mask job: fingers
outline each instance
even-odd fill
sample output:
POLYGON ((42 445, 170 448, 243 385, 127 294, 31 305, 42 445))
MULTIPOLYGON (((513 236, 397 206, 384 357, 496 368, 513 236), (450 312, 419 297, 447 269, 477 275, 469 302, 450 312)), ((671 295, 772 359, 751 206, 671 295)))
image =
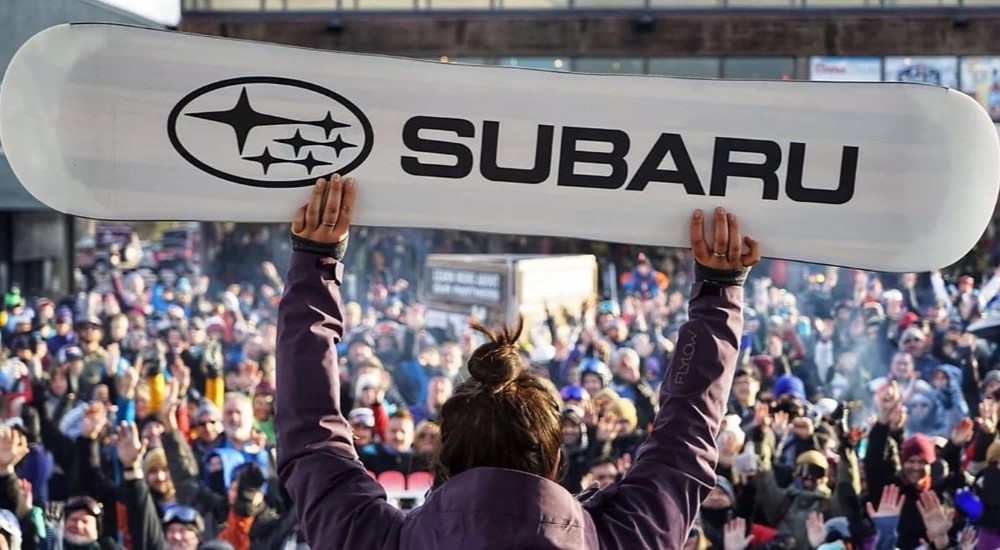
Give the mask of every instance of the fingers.
POLYGON ((752 267, 761 261, 761 252, 760 243, 756 240, 749 236, 744 237, 745 244, 749 250, 747 253, 740 256, 742 265, 745 267, 752 267))
POLYGON ((876 512, 871 503, 872 502, 866 502, 866 507, 869 517, 874 517, 876 516, 876 512))
POLYGON ((342 196, 336 225, 333 229, 335 235, 346 236, 349 230, 352 219, 356 194, 356 181, 352 178, 348 178, 345 183, 342 196))
POLYGON ((728 247, 727 256, 729 260, 735 260, 742 257, 742 247, 743 243, 741 237, 739 225, 735 215, 731 212, 726 214, 726 218, 728 227, 728 247))
POLYGON ((727 219, 725 211, 721 206, 715 209, 714 226, 714 241, 712 251, 713 254, 727 254, 728 227, 727 219))
POLYGON ((704 216, 702 210, 698 209, 693 212, 691 220, 691 247, 696 259, 704 265, 708 260, 710 252, 707 247, 704 236, 704 216))
POLYGON ((323 225, 323 229, 332 229, 337 221, 341 203, 341 194, 343 183, 339 174, 334 174, 327 185, 326 196, 326 202, 321 219, 323 225))
POLYGON ((320 220, 320 209, 325 192, 327 184, 326 180, 318 179, 314 187, 312 195, 309 202, 306 206, 306 231, 310 231, 314 230, 319 226, 320 220))

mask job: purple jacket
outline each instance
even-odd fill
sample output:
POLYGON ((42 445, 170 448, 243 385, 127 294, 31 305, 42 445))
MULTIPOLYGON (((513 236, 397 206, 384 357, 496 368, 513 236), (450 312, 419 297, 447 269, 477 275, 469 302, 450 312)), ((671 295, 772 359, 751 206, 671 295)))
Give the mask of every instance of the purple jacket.
POLYGON ((336 344, 343 335, 343 314, 339 288, 344 266, 332 259, 294 251, 278 314, 276 423, 278 471, 296 505, 301 529, 313 549, 588 548, 681 548, 698 513, 700 503, 715 484, 716 448, 715 441, 730 391, 742 328, 742 288, 694 284, 689 310, 690 320, 681 328, 677 347, 661 390, 660 407, 652 431, 625 477, 582 503, 555 482, 518 471, 480 467, 452 477, 429 495, 423 506, 405 515, 386 502, 384 490, 368 476, 353 447, 351 429, 341 410, 336 344))

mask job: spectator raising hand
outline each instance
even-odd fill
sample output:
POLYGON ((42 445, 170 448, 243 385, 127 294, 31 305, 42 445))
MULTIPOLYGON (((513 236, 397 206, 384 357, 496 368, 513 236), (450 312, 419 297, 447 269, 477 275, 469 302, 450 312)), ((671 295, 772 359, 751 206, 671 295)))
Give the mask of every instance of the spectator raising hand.
POLYGON ((959 539, 959 544, 960 550, 977 550, 979 539, 975 526, 969 525, 962 529, 959 539))
POLYGON ((9 427, 0 425, 0 475, 6 476, 13 475, 15 466, 29 453, 26 437, 19 431, 9 427))
POLYGON ((754 539, 754 535, 747 535, 746 519, 738 517, 725 524, 724 529, 724 550, 744 550, 750 546, 754 539))
POLYGON ((996 400, 987 398, 982 401, 979 406, 979 415, 976 421, 982 430, 988 434, 997 434, 998 419, 1000 419, 1000 409, 996 400))
POLYGON ((106 426, 108 422, 106 408, 103 403, 96 402, 87 405, 81 423, 81 427, 80 436, 87 439, 98 439, 106 426))
POLYGON ((807 528, 808 540, 810 547, 815 548, 826 542, 827 533, 823 514, 819 512, 811 512, 807 519, 807 528))
POLYGON ((955 509, 945 509, 936 493, 932 491, 926 491, 921 494, 916 505, 925 525, 927 535, 925 540, 936 549, 943 549, 949 546, 949 532, 952 526, 955 509))
POLYGON ((121 422, 117 429, 116 434, 115 443, 119 460, 124 468, 128 470, 135 470, 139 468, 140 461, 146 451, 147 446, 147 442, 140 439, 139 432, 134 422, 121 422))

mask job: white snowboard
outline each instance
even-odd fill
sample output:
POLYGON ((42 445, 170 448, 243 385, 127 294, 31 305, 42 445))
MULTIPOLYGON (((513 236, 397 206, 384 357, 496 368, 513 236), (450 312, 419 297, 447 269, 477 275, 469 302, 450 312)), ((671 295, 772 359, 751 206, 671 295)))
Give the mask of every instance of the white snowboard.
POLYGON ((357 177, 359 184, 358 224, 445 228, 522 234, 566 236, 653 245, 687 246, 688 216, 693 208, 727 207, 739 214, 745 231, 761 241, 767 256, 871 269, 900 271, 936 269, 957 260, 977 242, 992 216, 1000 186, 1000 148, 993 123, 977 102, 954 90, 914 84, 735 81, 557 73, 525 69, 452 65, 379 56, 328 52, 106 24, 72 24, 44 30, 24 45, 11 62, 0 90, 0 135, 13 170, 30 193, 54 209, 81 216, 106 219, 286 221, 309 194, 308 184, 336 171, 357 177))

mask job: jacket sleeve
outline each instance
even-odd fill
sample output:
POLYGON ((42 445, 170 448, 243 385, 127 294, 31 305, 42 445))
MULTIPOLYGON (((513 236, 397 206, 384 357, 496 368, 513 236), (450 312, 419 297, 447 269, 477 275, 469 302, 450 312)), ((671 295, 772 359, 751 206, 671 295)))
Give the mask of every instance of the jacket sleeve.
POLYGON ((779 516, 782 501, 786 498, 786 492, 779 488, 773 470, 767 463, 763 463, 764 467, 755 474, 754 479, 754 485, 756 489, 756 502, 758 506, 764 513, 771 525, 778 525, 783 518, 779 516))
POLYGON ((101 465, 100 446, 97 440, 80 437, 76 440, 76 457, 70 475, 69 485, 71 494, 88 494, 100 500, 106 508, 112 507, 116 499, 117 490, 115 485, 105 474, 101 465))
POLYGON ((650 435, 640 448, 633 466, 620 482, 610 486, 584 504, 593 517, 603 548, 681 548, 698 513, 701 502, 715 485, 718 454, 715 442, 730 392, 742 329, 743 288, 739 286, 721 286, 699 282, 694 285, 689 306, 689 321, 681 327, 676 348, 660 391, 660 409, 655 418, 650 435))
POLYGON ((344 265, 331 258, 296 250, 292 255, 284 294, 280 302, 278 315, 276 428, 278 473, 295 503, 301 530, 313 548, 376 548, 393 545, 390 541, 398 538, 404 515, 387 502, 384 490, 368 476, 354 448, 352 431, 341 410, 339 370, 336 347, 343 335, 343 314, 339 288, 344 265))
POLYGON ((134 548, 141 548, 145 550, 165 550, 166 546, 163 530, 150 490, 143 478, 130 479, 122 480, 121 495, 126 512, 128 528, 132 543, 134 548))
POLYGON ((893 458, 887 456, 887 443, 889 435, 889 426, 876 421, 869 434, 868 446, 864 460, 864 465, 869 492, 869 500, 876 503, 881 497, 881 492, 886 485, 891 484, 896 471, 893 458))
POLYGON ((198 464, 190 448, 184 439, 181 430, 172 430, 163 434, 161 439, 172 481, 177 489, 177 497, 179 501, 192 506, 197 506, 197 499, 203 484, 199 474, 198 464))
POLYGON ((0 508, 8 510, 12 512, 20 518, 27 513, 26 503, 18 487, 19 478, 14 473, 7 475, 0 475, 0 508))
MULTIPOLYGON (((65 471, 71 471, 74 459, 74 444, 72 439, 64 434, 58 427, 58 414, 55 418, 49 415, 43 397, 45 393, 43 387, 39 386, 35 391, 37 398, 35 405, 38 414, 41 438, 47 450, 52 453, 55 464, 65 471)), ((62 398, 59 403, 57 413, 65 410, 67 398, 62 398)))

